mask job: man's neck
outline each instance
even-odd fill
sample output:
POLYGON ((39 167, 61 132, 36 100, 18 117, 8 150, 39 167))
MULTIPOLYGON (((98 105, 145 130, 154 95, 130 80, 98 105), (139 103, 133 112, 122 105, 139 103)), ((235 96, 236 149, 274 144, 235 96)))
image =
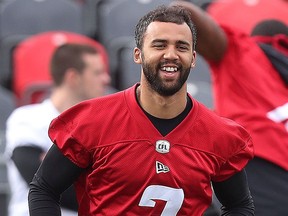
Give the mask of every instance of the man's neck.
POLYGON ((81 101, 77 100, 72 96, 68 94, 67 95, 65 91, 61 91, 60 89, 55 89, 52 93, 50 97, 51 100, 56 109, 61 113, 79 102, 81 101))
POLYGON ((149 90, 149 88, 141 88, 141 85, 137 87, 136 92, 137 99, 141 107, 149 114, 158 118, 166 119, 170 119, 175 117, 179 115, 185 109, 187 102, 187 92, 183 90, 185 90, 185 86, 178 92, 176 93, 172 96, 166 97, 159 95, 159 94, 149 90))

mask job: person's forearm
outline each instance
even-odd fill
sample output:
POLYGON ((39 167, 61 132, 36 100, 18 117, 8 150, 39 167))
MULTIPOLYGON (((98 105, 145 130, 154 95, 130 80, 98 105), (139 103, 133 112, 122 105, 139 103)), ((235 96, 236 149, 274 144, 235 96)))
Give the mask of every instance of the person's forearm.
MULTIPOLYGON (((29 209, 31 216, 38 215, 44 216, 49 215, 59 215, 60 209, 60 195, 68 188, 69 188, 78 177, 84 169, 77 166, 73 163, 61 153, 57 146, 53 144, 36 173, 35 176, 30 184, 29 199, 29 209)), ((70 197, 71 204, 76 202, 75 197, 70 197)), ((74 205, 76 206, 72 209, 77 209, 78 205, 74 205)))
POLYGON ((191 15, 192 20, 196 27, 197 33, 197 40, 196 51, 205 58, 209 60, 217 62, 217 61, 221 60, 225 53, 227 45, 227 39, 225 34, 218 24, 214 21, 212 17, 202 9, 196 5, 192 3, 182 0, 176 0, 171 3, 171 5, 178 5, 183 6, 189 10, 191 15))
POLYGON ((30 216, 40 216, 38 215, 45 216, 52 216, 50 215, 57 216, 61 216, 60 204, 59 203, 60 196, 54 195, 48 193, 49 189, 47 191, 47 186, 44 181, 43 181, 35 176, 33 180, 30 184, 30 189, 28 197, 29 208, 29 212, 30 216))
POLYGON ((223 206, 221 209, 222 211, 222 216, 254 216, 255 207, 254 206, 253 200, 251 196, 247 181, 246 173, 244 169, 242 171, 236 174, 227 180, 222 182, 213 182, 213 187, 216 195, 218 199, 223 206))
POLYGON ((41 155, 43 154, 43 150, 35 145, 30 144, 32 145, 22 146, 16 147, 13 152, 11 159, 12 159, 14 163, 22 177, 27 183, 28 186, 30 182, 31 182, 34 176, 41 163, 41 155))
POLYGON ((63 192, 61 196, 60 203, 61 207, 65 207, 66 208, 74 211, 78 211, 78 203, 76 197, 75 189, 73 185, 68 188, 68 189, 63 192))

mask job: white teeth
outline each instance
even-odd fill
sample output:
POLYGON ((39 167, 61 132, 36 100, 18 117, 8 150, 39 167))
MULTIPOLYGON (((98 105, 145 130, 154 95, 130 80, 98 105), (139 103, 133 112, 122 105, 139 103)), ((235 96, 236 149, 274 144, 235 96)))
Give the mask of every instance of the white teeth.
POLYGON ((175 67, 163 67, 163 70, 168 72, 172 72, 177 71, 177 68, 175 67))

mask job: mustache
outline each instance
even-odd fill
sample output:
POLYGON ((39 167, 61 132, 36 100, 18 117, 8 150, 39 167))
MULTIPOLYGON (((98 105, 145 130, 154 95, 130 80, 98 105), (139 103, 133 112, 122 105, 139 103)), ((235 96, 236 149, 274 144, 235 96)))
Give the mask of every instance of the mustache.
POLYGON ((182 69, 183 66, 182 65, 178 60, 162 60, 164 61, 160 61, 158 65, 159 69, 160 68, 168 64, 168 65, 171 64, 177 66, 177 67, 179 70, 182 69))

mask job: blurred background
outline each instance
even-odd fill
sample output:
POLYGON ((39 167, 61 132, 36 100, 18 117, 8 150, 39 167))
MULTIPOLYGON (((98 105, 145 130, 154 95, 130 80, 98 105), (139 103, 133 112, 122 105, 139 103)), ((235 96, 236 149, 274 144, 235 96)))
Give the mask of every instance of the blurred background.
MULTIPOLYGON (((132 51, 135 46, 134 37, 134 28, 139 18, 154 7, 163 4, 169 4, 173 0, 0 0, 0 216, 7 216, 7 207, 9 199, 9 185, 7 181, 5 158, 3 154, 5 147, 5 126, 7 118, 16 107, 41 101, 49 95, 51 86, 49 71, 49 61, 55 47, 67 42, 80 41, 86 38, 100 42, 107 50, 107 62, 112 79, 111 92, 120 91, 131 86, 140 79, 140 66, 133 62, 132 51)), ((220 23, 235 26, 241 30, 249 33, 251 29, 259 20, 267 18, 278 18, 288 24, 288 0, 190 0, 210 13, 213 18, 220 23)), ((190 94, 211 109, 213 109, 213 103, 209 68, 199 54, 196 61, 196 68, 192 70, 188 82, 188 90, 190 94)))

